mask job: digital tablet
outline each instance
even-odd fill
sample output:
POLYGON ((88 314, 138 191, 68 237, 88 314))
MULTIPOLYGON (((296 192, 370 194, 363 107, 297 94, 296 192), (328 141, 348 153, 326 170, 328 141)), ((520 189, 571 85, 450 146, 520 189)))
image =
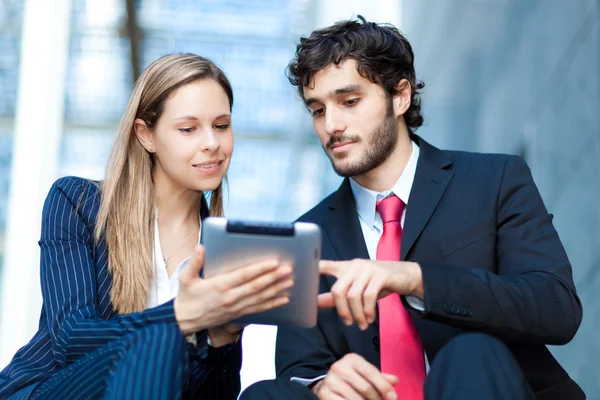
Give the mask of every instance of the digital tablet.
POLYGON ((208 217, 202 221, 202 241, 205 247, 206 257, 203 271, 206 278, 271 258, 278 258, 283 263, 290 263, 293 267, 294 285, 290 290, 290 302, 284 306, 261 313, 247 315, 232 322, 248 324, 283 325, 305 327, 312 327, 316 325, 318 308, 317 301, 319 286, 319 277, 318 264, 321 253, 321 231, 317 224, 297 222, 293 223, 254 222, 212 217, 208 217))

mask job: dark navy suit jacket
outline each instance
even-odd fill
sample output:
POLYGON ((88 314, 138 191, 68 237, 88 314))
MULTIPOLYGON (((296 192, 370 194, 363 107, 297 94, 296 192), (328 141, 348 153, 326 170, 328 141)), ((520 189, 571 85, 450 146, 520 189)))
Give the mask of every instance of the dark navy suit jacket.
MULTIPOLYGON (((582 318, 582 308, 574 286, 570 263, 525 162, 518 156, 480 154, 439 150, 414 134, 412 138, 420 147, 420 155, 406 213, 401 246, 401 259, 417 261, 421 266, 425 292, 425 313, 410 309, 429 361, 433 362, 437 353, 450 339, 463 332, 474 331, 487 333, 502 339, 512 351, 538 399, 581 399, 585 396, 547 349, 546 344, 564 345, 576 334, 582 318)), ((346 327, 333 309, 319 310, 317 327, 310 329, 279 328, 276 353, 277 375, 285 377, 313 378, 326 374, 332 363, 351 352, 360 354, 373 365, 380 366, 378 327, 376 322, 363 332, 356 325, 346 327)), ((369 259, 350 185, 347 178, 339 189, 299 219, 320 224, 323 232, 322 258, 332 260, 369 259)), ((333 277, 321 276, 320 292, 328 292, 335 281, 333 277)))
MULTIPOLYGON (((143 312, 119 315, 114 312, 110 300, 112 280, 108 270, 108 257, 106 245, 102 239, 97 245, 93 235, 100 199, 100 190, 97 183, 74 177, 65 177, 55 182, 48 195, 43 209, 41 238, 39 242, 41 249, 41 281, 43 301, 38 331, 28 344, 18 351, 11 362, 0 374, 0 400, 18 391, 18 398, 26 398, 38 384, 85 355, 122 336, 153 324, 177 324, 172 301, 143 312)), ((211 394, 211 398, 235 398, 232 392, 238 393, 240 388, 241 342, 215 349, 207 345, 205 340, 199 340, 195 350, 200 357, 190 367, 191 379, 203 382, 204 388, 201 392, 211 394)), ((202 218, 207 215, 207 205, 203 203, 202 218)))

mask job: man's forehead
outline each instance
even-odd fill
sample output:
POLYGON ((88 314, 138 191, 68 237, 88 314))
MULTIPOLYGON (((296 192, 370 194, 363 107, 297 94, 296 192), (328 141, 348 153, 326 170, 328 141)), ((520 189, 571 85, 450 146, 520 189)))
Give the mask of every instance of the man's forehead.
POLYGON ((303 87, 303 91, 306 98, 309 93, 314 95, 318 93, 324 95, 337 89, 352 84, 356 85, 362 83, 364 78, 358 73, 356 61, 352 59, 347 59, 338 64, 331 63, 326 67, 314 73, 307 85, 303 87))

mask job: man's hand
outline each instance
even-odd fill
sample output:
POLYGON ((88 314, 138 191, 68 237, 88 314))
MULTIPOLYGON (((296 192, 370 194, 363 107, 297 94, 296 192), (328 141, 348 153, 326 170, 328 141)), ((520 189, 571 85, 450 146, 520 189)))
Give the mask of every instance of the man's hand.
POLYGON ((332 365, 327 376, 313 387, 313 391, 320 400, 338 399, 353 400, 370 399, 377 400, 396 400, 397 397, 393 387, 399 379, 393 375, 381 373, 377 368, 355 353, 350 353, 332 365))
POLYGON ((318 303, 320 308, 329 308, 336 307, 339 315, 347 326, 351 325, 355 320, 361 330, 365 330, 375 319, 375 312, 377 299, 394 292, 403 295, 413 295, 423 299, 423 286, 421 268, 417 263, 397 261, 378 261, 359 259, 348 261, 330 261, 324 260, 320 262, 319 267, 320 273, 334 276, 338 279, 331 289, 331 293, 324 293, 319 295, 318 303))

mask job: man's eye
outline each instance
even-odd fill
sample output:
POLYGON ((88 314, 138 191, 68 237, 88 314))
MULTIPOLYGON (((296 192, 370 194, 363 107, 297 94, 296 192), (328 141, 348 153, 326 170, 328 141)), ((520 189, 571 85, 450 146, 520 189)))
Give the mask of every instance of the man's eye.
POLYGON ((221 124, 217 125, 214 125, 215 129, 222 130, 226 130, 228 129, 230 125, 228 124, 221 124))
POLYGON ((346 101, 346 104, 351 106, 356 105, 359 101, 359 99, 357 98, 355 99, 350 99, 346 101))
POLYGON ((324 112, 324 108, 320 108, 322 109, 313 110, 311 113, 313 117, 319 116, 323 114, 324 112))

